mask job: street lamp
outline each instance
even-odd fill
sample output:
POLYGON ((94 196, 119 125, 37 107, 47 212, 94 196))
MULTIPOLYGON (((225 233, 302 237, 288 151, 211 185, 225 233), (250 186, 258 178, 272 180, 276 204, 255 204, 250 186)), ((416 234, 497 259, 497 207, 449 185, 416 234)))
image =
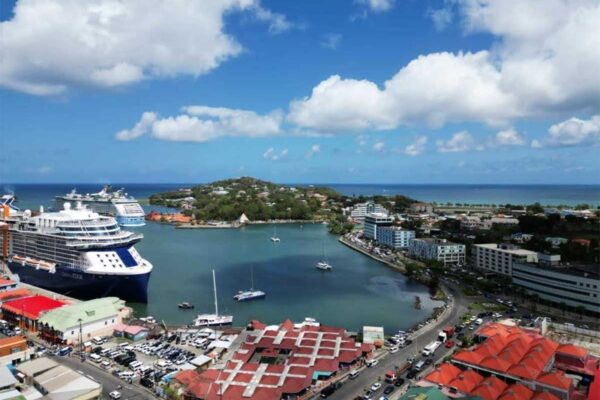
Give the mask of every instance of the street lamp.
POLYGON ((78 318, 79 326, 79 336, 80 352, 83 356, 83 349, 82 332, 82 319, 80 318, 78 318))

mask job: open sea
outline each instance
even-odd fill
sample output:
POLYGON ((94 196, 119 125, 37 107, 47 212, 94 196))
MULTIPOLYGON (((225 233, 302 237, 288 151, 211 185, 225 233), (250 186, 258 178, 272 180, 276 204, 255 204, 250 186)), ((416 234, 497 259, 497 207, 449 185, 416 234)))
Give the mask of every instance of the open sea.
MULTIPOLYGON (((168 323, 190 323, 196 314, 214 312, 211 270, 216 270, 220 312, 234 314, 234 325, 244 325, 252 318, 276 324, 287 318, 298 321, 311 316, 324 323, 358 330, 364 325, 383 325, 388 332, 408 328, 427 317, 441 303, 429 300, 427 288, 367 257, 339 243, 336 236, 328 234, 326 225, 277 225, 277 235, 283 240, 277 244, 270 242, 273 226, 251 226, 240 229, 179 230, 169 225, 150 223, 136 230, 144 234, 144 240, 135 246, 141 254, 155 266, 150 282, 148 304, 131 304, 139 315, 151 315, 168 323), (243 303, 235 302, 232 297, 237 291, 250 288, 250 268, 254 267, 254 287, 267 293, 266 299, 243 303), (321 272, 314 268, 324 254, 334 269, 330 272, 321 272), (196 309, 186 311, 177 309, 177 304, 183 301, 194 303, 196 309), (414 309, 415 295, 422 299, 422 309, 414 309)), ((583 203, 600 204, 600 186, 581 186, 401 185, 328 185, 345 194, 402 194, 424 201, 475 203, 512 203, 573 204, 583 203)), ((28 184, 0 184, 1 190, 13 192, 18 198, 18 207, 36 209, 41 205, 52 207, 54 196, 76 189, 82 193, 99 191, 99 185, 75 184, 32 185, 28 184)), ((146 199, 150 194, 184 186, 163 184, 125 184, 128 193, 140 199, 146 199)), ((143 205, 148 212, 153 207, 143 205)))

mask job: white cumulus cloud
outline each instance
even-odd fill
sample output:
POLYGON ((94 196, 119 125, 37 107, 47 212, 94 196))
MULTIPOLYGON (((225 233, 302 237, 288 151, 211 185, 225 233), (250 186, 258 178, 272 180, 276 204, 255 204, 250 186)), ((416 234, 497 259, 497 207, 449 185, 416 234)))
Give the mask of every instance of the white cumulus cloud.
POLYGON ((520 133, 513 128, 502 130, 497 133, 494 138, 492 145, 505 146, 519 146, 524 145, 526 141, 524 135, 520 133))
POLYGON ((138 123, 132 128, 119 131, 116 135, 117 140, 132 140, 144 135, 149 135, 160 140, 195 142, 205 142, 227 136, 240 137, 263 137, 281 134, 281 126, 283 119, 283 113, 277 110, 265 115, 260 115, 252 111, 216 107, 200 106, 199 105, 182 107, 182 114, 172 117, 161 118, 154 112, 145 112, 138 123))
POLYGON ((288 149, 286 148, 282 149, 279 153, 274 149, 276 148, 270 147, 263 154, 263 158, 269 160, 274 161, 278 161, 286 157, 288 153, 288 149))
POLYGON ((476 144, 475 140, 469 132, 465 131, 461 131, 456 133, 447 141, 439 140, 435 143, 439 152, 445 153, 450 152, 465 152, 470 151, 476 148, 476 144))
POLYGON ((590 144, 600 144, 600 115, 596 115, 586 120, 575 118, 571 118, 556 124, 550 127, 548 133, 547 144, 554 146, 572 146, 590 144))
POLYGON ((13 18, 0 23, 2 39, 2 62, 0 66, 0 86, 36 95, 60 95, 75 87, 116 87, 158 77, 170 77, 181 74, 196 76, 205 74, 242 51, 242 45, 224 31, 223 15, 236 11, 250 13, 259 20, 269 24, 269 30, 275 33, 288 29, 290 24, 282 15, 274 13, 260 6, 258 0, 180 0, 176 1, 148 0, 19 0, 15 5, 13 18))
POLYGON ((336 50, 340 44, 342 39, 342 35, 340 34, 331 33, 323 36, 322 41, 321 39, 320 45, 325 48, 333 50, 336 50))
POLYGON ((395 0, 355 0, 356 3, 364 5, 368 7, 368 9, 374 12, 382 12, 390 10, 393 6, 395 0))
POLYGON ((379 152, 383 151, 385 147, 385 143, 383 141, 379 141, 375 143, 374 143, 372 147, 373 151, 378 152, 379 152))
POLYGON ((405 65, 392 77, 381 85, 375 82, 332 75, 315 86, 310 95, 290 102, 289 120, 299 125, 325 131, 343 130, 391 129, 403 124, 418 123, 440 126, 448 122, 482 122, 492 125, 506 125, 514 119, 537 115, 552 115, 558 111, 599 110, 600 99, 600 2, 596 0, 563 1, 511 0, 501 1, 479 0, 457 0, 457 11, 467 32, 488 32, 496 39, 489 50, 453 53, 445 52, 422 55, 405 65))
POLYGON ((404 154, 411 156, 416 156, 422 153, 423 152, 428 141, 428 138, 425 136, 417 136, 411 144, 407 145, 404 150, 404 154))

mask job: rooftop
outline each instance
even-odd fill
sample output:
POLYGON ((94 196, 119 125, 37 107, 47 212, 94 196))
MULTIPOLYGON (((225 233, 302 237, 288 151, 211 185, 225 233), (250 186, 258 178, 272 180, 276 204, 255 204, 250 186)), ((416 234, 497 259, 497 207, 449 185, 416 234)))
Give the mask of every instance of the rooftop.
POLYGON ((42 313, 64 306, 65 302, 42 295, 35 295, 33 296, 9 301, 2 304, 2 310, 11 312, 15 314, 24 316, 30 319, 37 319, 42 313))
POLYGON ((49 311, 39 319, 39 322, 46 324, 56 330, 62 332, 79 324, 79 319, 84 324, 95 321, 103 320, 116 315, 125 307, 125 302, 116 297, 106 297, 68 305, 49 311))
POLYGON ((533 268, 552 273, 569 275, 599 280, 600 278, 600 267, 596 264, 585 264, 581 263, 575 264, 562 264, 555 266, 546 265, 537 263, 525 262, 519 262, 518 265, 522 265, 531 268, 533 268))

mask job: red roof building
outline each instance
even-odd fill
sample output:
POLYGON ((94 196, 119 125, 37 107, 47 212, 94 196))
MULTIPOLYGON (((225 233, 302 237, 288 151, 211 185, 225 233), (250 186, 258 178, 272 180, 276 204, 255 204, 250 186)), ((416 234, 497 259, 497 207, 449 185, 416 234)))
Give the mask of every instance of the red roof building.
MULTIPOLYGON (((476 370, 487 375, 491 373, 503 380, 510 382, 520 382, 531 390, 542 392, 547 391, 563 399, 570 399, 573 393, 573 381, 564 375, 563 371, 575 372, 592 376, 598 367, 599 360, 590 356, 586 350, 571 344, 561 345, 544 337, 535 331, 527 330, 514 326, 509 326, 498 323, 489 323, 482 327, 478 333, 480 344, 470 349, 457 352, 453 357, 452 361, 458 367, 476 370)), ((488 398, 494 394, 490 392, 483 395, 486 390, 482 389, 481 397, 488 398)))
POLYGON ((209 369, 196 376, 190 373, 174 378, 182 384, 184 380, 187 392, 196 398, 205 400, 222 399, 236 399, 265 400, 278 399, 285 395, 298 395, 304 393, 313 383, 321 378, 329 378, 337 373, 341 366, 353 364, 372 351, 372 346, 365 347, 347 335, 344 329, 322 326, 304 325, 297 327, 289 320, 276 327, 268 327, 257 320, 250 322, 254 331, 247 336, 244 342, 223 369, 209 369))
POLYGON ((36 295, 3 302, 2 307, 3 318, 33 332, 37 331, 36 322, 40 315, 51 310, 61 307, 67 303, 42 295, 36 295))

